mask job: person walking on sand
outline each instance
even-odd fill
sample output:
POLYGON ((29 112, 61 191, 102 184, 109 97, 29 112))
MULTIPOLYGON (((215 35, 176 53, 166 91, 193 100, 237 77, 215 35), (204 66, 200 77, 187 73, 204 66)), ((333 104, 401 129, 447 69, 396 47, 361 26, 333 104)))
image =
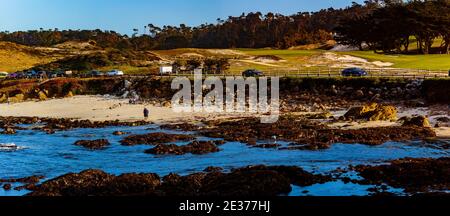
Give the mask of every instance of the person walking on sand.
POLYGON ((143 114, 144 112, 144 117, 146 120, 149 116, 149 110, 146 108, 144 108, 143 114))

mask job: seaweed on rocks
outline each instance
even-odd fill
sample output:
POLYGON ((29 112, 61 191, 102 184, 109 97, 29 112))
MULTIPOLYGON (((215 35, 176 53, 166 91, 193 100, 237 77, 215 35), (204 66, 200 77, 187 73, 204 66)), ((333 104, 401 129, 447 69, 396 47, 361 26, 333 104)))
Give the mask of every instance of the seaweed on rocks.
POLYGON ((435 159, 431 158, 420 158, 416 159, 412 158, 407 158, 390 161, 389 164, 374 166, 361 165, 353 167, 354 170, 358 172, 360 176, 365 179, 361 183, 370 184, 387 184, 393 187, 406 189, 404 191, 414 193, 419 192, 446 191, 450 190, 450 157, 444 157, 435 159))
POLYGON ((216 168, 211 168, 209 173, 201 172, 185 176, 181 176, 176 174, 170 174, 160 179, 158 175, 154 174, 125 174, 118 176, 108 174, 100 170, 87 170, 80 173, 70 173, 45 182, 41 184, 31 188, 32 192, 27 195, 32 196, 137 196, 218 196, 222 197, 237 196, 275 196, 289 193, 292 189, 290 184, 301 185, 310 185, 330 181, 329 177, 309 173, 298 167, 278 166, 269 167, 262 165, 236 169, 229 172, 222 172, 216 168))
POLYGON ((275 123, 269 124, 260 123, 260 119, 251 117, 249 118, 215 121, 208 122, 209 127, 200 130, 198 133, 204 136, 215 138, 222 138, 228 141, 232 141, 246 143, 251 146, 257 146, 257 140, 271 140, 275 139, 292 143, 288 147, 278 148, 281 150, 311 150, 328 149, 332 144, 337 143, 376 145, 380 145, 386 142, 391 141, 425 140, 431 137, 436 137, 436 133, 431 128, 426 128, 403 126, 381 127, 355 129, 347 130, 330 128, 323 124, 300 117, 290 116, 281 116, 279 120, 275 123))
POLYGON ((201 154, 213 153, 221 150, 211 141, 195 141, 187 145, 180 146, 173 144, 160 144, 153 148, 145 151, 145 153, 149 154, 160 155, 183 155, 188 153, 200 155, 201 154))
POLYGON ((138 126, 147 125, 151 122, 144 121, 126 122, 122 122, 118 120, 112 121, 100 121, 82 120, 67 118, 49 118, 27 117, 0 117, 0 127, 4 128, 4 127, 12 125, 23 124, 43 124, 43 126, 36 129, 47 131, 60 131, 81 128, 102 128, 112 126, 138 126))
POLYGON ((99 150, 103 149, 107 146, 110 145, 109 141, 105 139, 101 139, 97 140, 80 140, 75 142, 75 145, 80 146, 82 146, 88 149, 95 150, 99 150))
POLYGON ((130 146, 143 144, 152 145, 162 144, 167 143, 179 141, 190 141, 195 139, 196 138, 192 135, 176 134, 158 133, 148 133, 150 134, 136 135, 132 135, 125 137, 122 141, 121 139, 121 144, 125 146, 130 146))

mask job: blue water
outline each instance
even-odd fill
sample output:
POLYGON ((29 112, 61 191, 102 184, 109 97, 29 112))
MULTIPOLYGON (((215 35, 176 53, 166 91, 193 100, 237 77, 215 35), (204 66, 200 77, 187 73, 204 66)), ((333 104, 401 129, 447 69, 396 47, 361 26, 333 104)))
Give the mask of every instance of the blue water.
MULTIPOLYGON (((135 127, 112 127, 97 129, 78 129, 59 132, 49 135, 41 131, 28 130, 19 132, 14 135, 0 135, 0 144, 13 143, 21 149, 10 151, 0 150, 0 178, 18 178, 33 175, 42 175, 49 179, 71 172, 77 172, 87 169, 100 169, 113 174, 117 174, 133 172, 151 172, 163 176, 173 172, 183 175, 202 171, 209 166, 216 166, 228 169, 258 164, 273 165, 292 165, 301 167, 308 171, 318 173, 324 173, 332 171, 339 167, 345 168, 349 165, 370 164, 382 163, 387 160, 397 159, 407 157, 430 157, 434 158, 448 156, 450 151, 435 148, 423 147, 414 142, 406 143, 389 143, 379 146, 370 146, 354 144, 335 144, 330 149, 318 151, 286 150, 252 148, 241 143, 235 142, 230 142, 220 146, 220 152, 203 155, 159 156, 145 154, 144 151, 153 147, 148 145, 130 146, 121 146, 119 142, 125 136, 112 136, 113 131, 123 131, 135 134, 143 134, 153 132, 182 133, 175 131, 160 130, 154 125, 135 127), (102 138, 108 139, 112 145, 104 150, 93 151, 73 145, 75 141, 82 140, 101 139, 102 138)), ((344 184, 340 182, 331 182, 320 185, 315 185, 305 188, 295 187, 291 195, 299 196, 304 195, 301 191, 306 190, 310 191, 305 195, 367 195, 367 186, 344 184)), ((0 188, 0 195, 23 195, 27 191, 4 191, 0 188)), ((209 140, 205 137, 197 137, 201 140, 209 140)), ((177 143, 181 145, 186 143, 177 143)))

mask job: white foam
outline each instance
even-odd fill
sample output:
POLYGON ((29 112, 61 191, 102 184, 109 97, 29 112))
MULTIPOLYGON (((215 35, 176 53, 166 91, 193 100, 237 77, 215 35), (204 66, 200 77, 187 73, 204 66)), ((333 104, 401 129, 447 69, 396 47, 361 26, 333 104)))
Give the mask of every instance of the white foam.
POLYGON ((0 151, 15 151, 23 149, 25 149, 25 147, 17 146, 16 144, 12 143, 0 143, 0 151))

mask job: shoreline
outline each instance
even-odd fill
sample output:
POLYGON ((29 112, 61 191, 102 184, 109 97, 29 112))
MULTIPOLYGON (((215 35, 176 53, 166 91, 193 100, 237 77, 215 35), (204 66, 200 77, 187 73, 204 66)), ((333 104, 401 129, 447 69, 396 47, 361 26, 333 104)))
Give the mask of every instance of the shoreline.
MULTIPOLYGON (((5 117, 27 117, 50 118, 67 118, 81 120, 100 121, 116 121, 125 122, 146 121, 150 123, 161 124, 167 124, 184 122, 195 123, 204 120, 213 120, 236 117, 248 117, 253 115, 238 113, 233 114, 211 113, 179 113, 175 112, 169 107, 153 105, 149 103, 145 104, 129 104, 127 99, 121 99, 113 97, 89 95, 91 96, 76 96, 68 98, 55 99, 51 99, 43 101, 28 101, 20 103, 6 104, 0 104, 0 116, 5 117), (146 106, 150 111, 150 116, 146 120, 143 116, 143 110, 146 106)), ((432 126, 436 123, 435 119, 443 114, 447 112, 443 106, 419 108, 408 108, 400 107, 398 117, 411 116, 417 114, 431 117, 429 118, 432 126)), ((390 126, 396 126, 401 125, 397 122, 387 121, 374 121, 368 122, 355 121, 351 122, 344 122, 332 123, 326 122, 327 126, 343 129, 353 129, 390 126)), ((433 128, 439 139, 450 139, 450 127, 433 128)), ((342 115, 346 112, 338 111, 332 113, 337 117, 342 115)), ((311 112, 296 113, 299 114, 307 114, 311 112)))
POLYGON ((129 104, 128 99, 121 99, 113 97, 97 96, 75 96, 70 98, 52 99, 41 101, 28 101, 19 103, 7 104, 0 104, 0 116, 7 117, 27 117, 50 118, 66 118, 82 120, 99 121, 114 121, 118 120, 122 122, 145 121, 161 124, 165 124, 175 122, 186 121, 195 122, 203 118, 212 119, 227 117, 234 117, 245 116, 245 114, 229 114, 207 113, 179 113, 175 112, 169 107, 158 106, 150 104, 129 104), (146 107, 150 110, 150 114, 148 118, 144 118, 142 110, 146 107))

